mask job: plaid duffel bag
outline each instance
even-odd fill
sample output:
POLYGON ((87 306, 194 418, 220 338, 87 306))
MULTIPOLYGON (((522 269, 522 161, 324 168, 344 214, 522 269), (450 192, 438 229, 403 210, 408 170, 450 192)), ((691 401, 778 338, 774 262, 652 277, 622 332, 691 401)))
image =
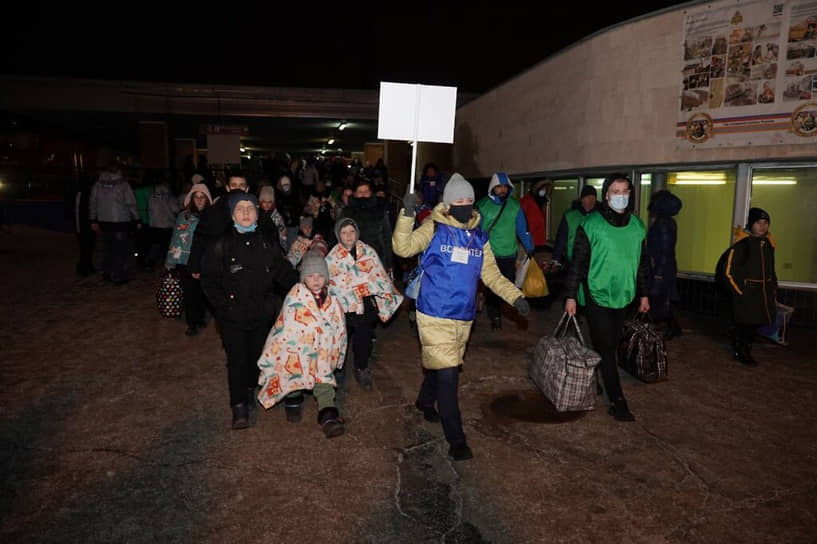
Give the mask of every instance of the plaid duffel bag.
POLYGON ((532 380, 559 412, 590 410, 594 408, 596 393, 594 374, 601 357, 595 352, 585 346, 576 318, 564 313, 552 336, 544 336, 537 343, 529 367, 529 375, 532 380), (565 336, 571 324, 575 327, 578 338, 565 336))
POLYGON ((646 314, 638 314, 637 316, 624 322, 623 333, 618 348, 618 364, 626 371, 643 382, 652 383, 667 379, 667 354, 662 333, 655 328, 646 314))

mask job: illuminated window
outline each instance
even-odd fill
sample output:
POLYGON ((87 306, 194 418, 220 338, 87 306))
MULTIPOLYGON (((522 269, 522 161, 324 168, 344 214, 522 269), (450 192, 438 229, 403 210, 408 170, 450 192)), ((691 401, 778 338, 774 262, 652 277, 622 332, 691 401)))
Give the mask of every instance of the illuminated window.
POLYGON ((649 214, 647 210, 652 193, 652 178, 650 173, 641 173, 640 190, 639 216, 646 225, 649 223, 649 214))
POLYGON ((786 169, 759 169, 752 171, 751 206, 761 208, 767 211, 771 216, 770 230, 776 242, 775 257, 776 273, 780 281, 787 281, 817 283, 817 216, 814 212, 814 204, 817 200, 817 168, 790 168, 786 169))
POLYGON ((731 243, 731 225, 734 206, 735 172, 730 170, 717 171, 689 171, 669 173, 667 177, 667 188, 681 199, 683 205, 679 214, 675 217, 678 228, 676 248, 676 255, 679 271, 694 272, 713 274, 719 257, 731 243))
POLYGON ((555 240, 559 224, 565 211, 569 210, 572 203, 578 196, 578 179, 556 179, 553 184, 553 191, 551 196, 550 209, 548 216, 548 221, 549 225, 548 229, 549 237, 551 241, 555 240))

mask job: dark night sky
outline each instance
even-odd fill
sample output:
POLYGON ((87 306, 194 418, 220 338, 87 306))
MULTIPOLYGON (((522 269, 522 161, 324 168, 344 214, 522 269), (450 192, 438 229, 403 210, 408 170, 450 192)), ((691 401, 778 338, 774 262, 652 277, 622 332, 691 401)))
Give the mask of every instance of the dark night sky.
MULTIPOLYGON (((435 1, 403 2, 401 15, 351 15, 353 2, 339 2, 331 9, 301 0, 293 3, 310 6, 311 10, 282 10, 275 1, 267 13, 238 3, 219 5, 219 13, 203 9, 203 3, 185 16, 150 13, 135 3, 130 9, 142 14, 114 15, 110 4, 101 15, 105 23, 92 23, 89 17, 77 17, 74 3, 69 13, 18 14, 0 36, 3 55, 1 73, 67 77, 232 84, 376 89, 380 80, 459 86, 461 92, 484 92, 568 45, 606 26, 681 2, 661 0, 605 3, 585 1, 528 3, 536 8, 509 7, 511 3, 493 2, 482 7, 475 2, 454 3, 435 1), (232 17, 220 12, 234 5, 232 17)), ((378 13, 371 5, 364 13, 378 13)))

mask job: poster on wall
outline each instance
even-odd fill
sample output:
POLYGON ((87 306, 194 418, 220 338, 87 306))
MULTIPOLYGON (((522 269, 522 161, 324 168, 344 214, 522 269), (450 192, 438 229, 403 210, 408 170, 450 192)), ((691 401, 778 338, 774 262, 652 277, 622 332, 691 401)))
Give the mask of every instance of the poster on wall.
POLYGON ((729 0, 705 5, 685 11, 683 31, 681 89, 676 136, 689 147, 718 147, 784 144, 817 144, 817 0, 759 1, 742 2, 729 0))

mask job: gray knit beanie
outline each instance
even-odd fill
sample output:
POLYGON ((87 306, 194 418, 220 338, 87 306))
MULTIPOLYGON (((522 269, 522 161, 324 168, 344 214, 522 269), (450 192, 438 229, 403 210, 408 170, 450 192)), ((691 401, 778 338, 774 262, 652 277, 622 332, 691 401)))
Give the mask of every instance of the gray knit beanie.
POLYGON ((474 189, 468 181, 459 173, 454 173, 445 185, 443 196, 443 201, 445 204, 450 206, 454 201, 465 198, 473 200, 475 199, 474 189))
POLYGON ((327 264, 325 258, 317 251, 309 250, 302 259, 300 267, 300 279, 302 282, 309 276, 315 274, 320 274, 324 276, 328 282, 329 278, 329 273, 327 264))

